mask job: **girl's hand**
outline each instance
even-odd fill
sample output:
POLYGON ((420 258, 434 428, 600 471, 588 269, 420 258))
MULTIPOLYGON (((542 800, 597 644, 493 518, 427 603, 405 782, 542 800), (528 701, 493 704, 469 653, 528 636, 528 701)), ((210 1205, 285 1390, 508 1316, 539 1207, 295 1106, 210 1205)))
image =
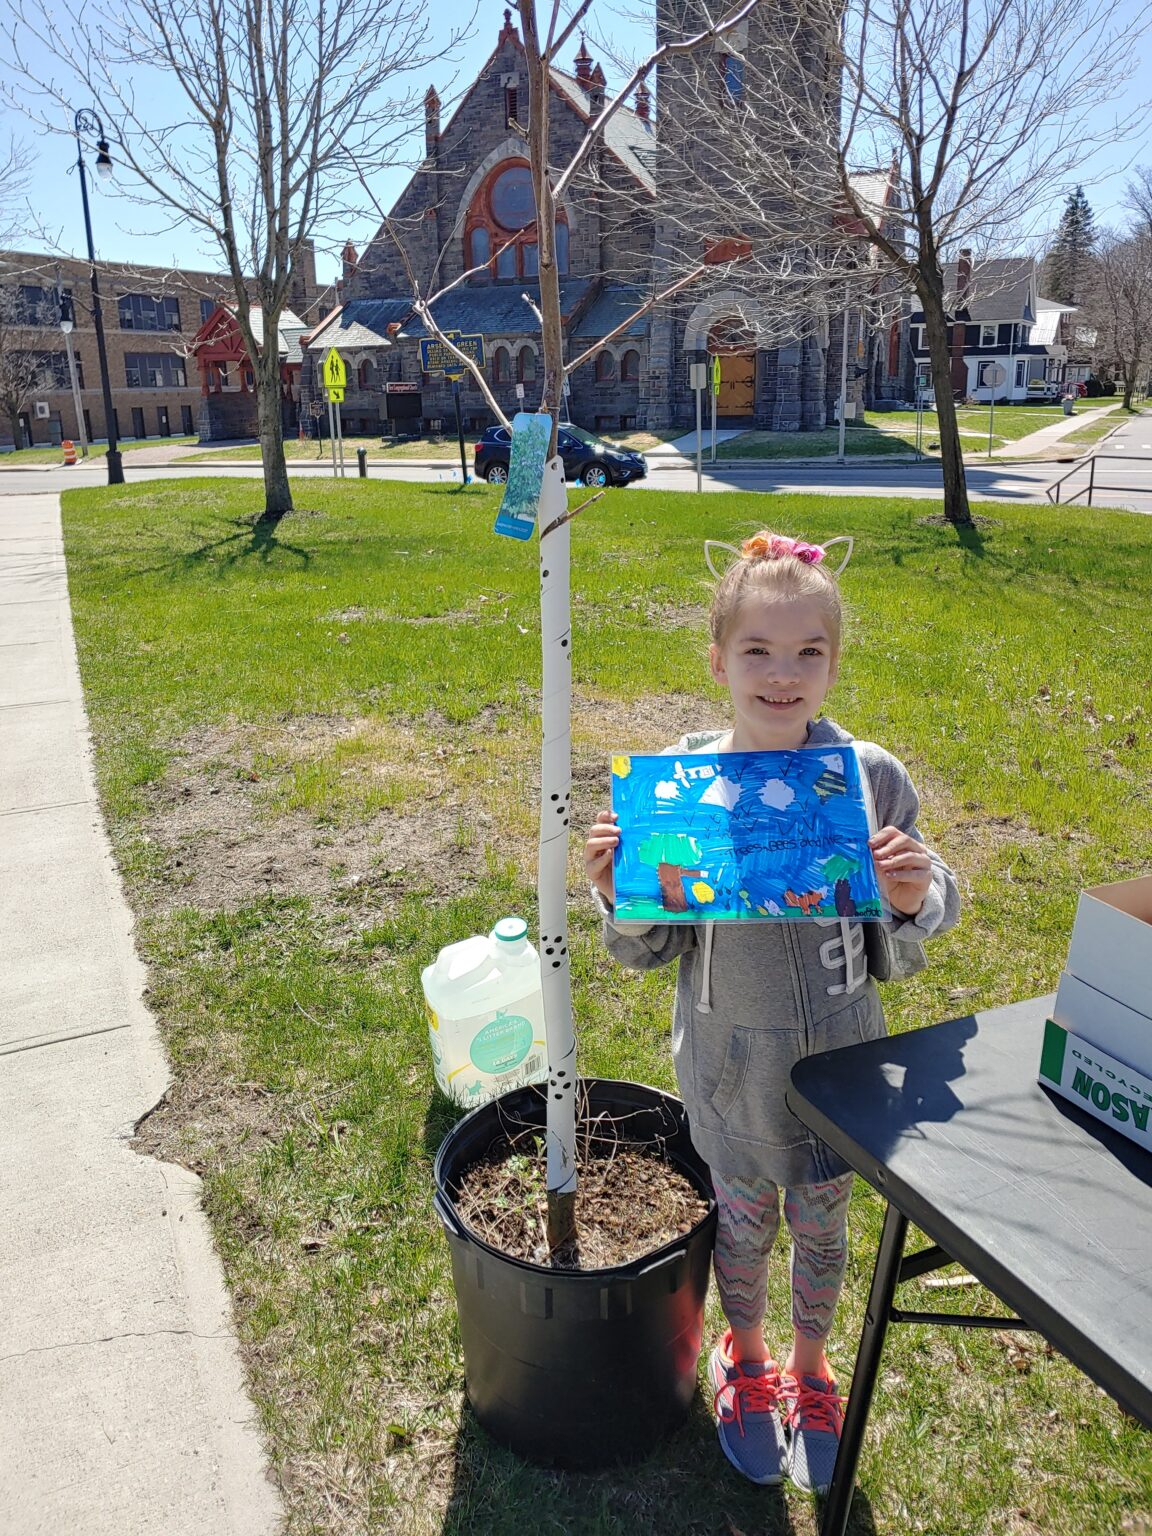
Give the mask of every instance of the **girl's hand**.
POLYGON ((584 853, 585 868, 590 881, 610 904, 614 901, 613 861, 620 834, 615 824, 617 817, 612 811, 601 811, 590 829, 586 842, 584 853))
POLYGON ((915 916, 922 908, 932 880, 932 861, 924 845, 909 835, 891 826, 885 826, 869 839, 879 883, 884 896, 895 913, 908 917, 915 916))

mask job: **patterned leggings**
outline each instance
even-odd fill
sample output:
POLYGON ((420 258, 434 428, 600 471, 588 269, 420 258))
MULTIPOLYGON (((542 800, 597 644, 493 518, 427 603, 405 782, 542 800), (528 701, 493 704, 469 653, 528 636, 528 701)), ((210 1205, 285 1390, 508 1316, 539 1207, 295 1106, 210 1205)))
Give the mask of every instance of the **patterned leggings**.
MULTIPOLYGON (((792 1239, 791 1268, 793 1326, 797 1332, 807 1339, 822 1340, 829 1334, 847 1263, 846 1217, 854 1176, 850 1173, 836 1180, 813 1186, 799 1186, 785 1190, 784 1215, 792 1239)), ((765 1312, 768 1261, 780 1224, 780 1187, 769 1180, 723 1179, 712 1173, 719 1211, 714 1267, 722 1307, 730 1326, 753 1329, 761 1323, 765 1312)))

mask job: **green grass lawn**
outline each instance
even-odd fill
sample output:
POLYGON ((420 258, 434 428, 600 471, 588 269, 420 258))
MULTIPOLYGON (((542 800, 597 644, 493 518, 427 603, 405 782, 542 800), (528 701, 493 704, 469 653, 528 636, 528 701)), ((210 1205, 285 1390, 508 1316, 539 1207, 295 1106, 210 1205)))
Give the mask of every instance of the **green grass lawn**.
MULTIPOLYGON (((273 530, 256 521, 260 487, 207 480, 71 490, 64 503, 71 594, 102 797, 128 887, 175 1081, 163 1106, 141 1126, 140 1145, 198 1170, 232 1292, 247 1369, 295 1536, 523 1536, 815 1536, 813 1501, 742 1484, 720 1455, 702 1391, 688 1424, 644 1466, 591 1477, 542 1472, 489 1444, 462 1406, 462 1370, 447 1249, 431 1210, 430 1166, 448 1120, 433 1099, 419 972, 441 946, 514 911, 534 919, 538 637, 535 551, 491 534, 496 492, 371 481, 314 482, 297 490, 302 507, 273 530)), ((923 828, 957 870, 966 905, 961 927, 934 946, 931 968, 885 997, 894 1030, 1050 990, 1062 968, 1079 888, 1145 870, 1152 831, 1152 638, 1146 620, 1152 553, 1145 518, 1093 509, 980 505, 987 522, 966 535, 924 521, 930 502, 612 492, 574 523, 575 840, 607 796, 609 753, 659 748, 690 727, 725 720, 724 699, 707 683, 703 538, 738 539, 764 522, 817 540, 850 531, 859 542, 844 582, 851 624, 832 714, 905 758, 923 794, 923 828)), ((857 1536, 1105 1536, 1152 1512, 1148 1436, 1035 1336, 904 1327, 889 1336, 851 1526, 857 1536)), ((668 1040, 673 974, 626 975, 602 951, 573 847, 573 987, 584 1071, 673 1085, 668 1040)), ((852 1207, 852 1262, 829 1354, 848 1376, 860 1325, 883 1206, 861 1182, 852 1207)), ((782 1340, 788 1279, 782 1249, 771 1273, 772 1338, 782 1340)), ((972 1287, 944 1293, 944 1307, 996 1315, 995 1298, 972 1287)), ((941 1307, 941 1292, 911 1287, 908 1307, 941 1307)))
MULTIPOLYGON (((345 437, 344 442, 345 464, 355 466, 357 448, 367 447, 369 462, 401 458, 459 460, 459 446, 456 438, 445 438, 435 441, 425 439, 382 445, 380 438, 357 438, 345 437)), ((259 461, 261 456, 260 444, 253 443, 224 448, 207 449, 202 453, 188 456, 186 462, 203 463, 238 461, 259 461)), ((301 442, 298 438, 285 437, 284 445, 286 458, 290 461, 324 459, 331 459, 330 443, 326 434, 321 448, 315 439, 301 442)), ((465 443, 470 464, 475 434, 466 434, 465 443)))
MULTIPOLYGON (((61 446, 44 446, 28 448, 0 455, 0 467, 15 468, 41 464, 59 465, 63 462, 61 446)), ((173 436, 166 438, 160 437, 125 441, 120 439, 118 446, 124 455, 129 455, 137 449, 165 446, 181 446, 197 444, 199 440, 197 436, 173 436)), ((105 457, 108 444, 101 442, 89 445, 89 457, 105 457)), ((74 443, 78 461, 81 457, 81 447, 78 438, 74 443)))

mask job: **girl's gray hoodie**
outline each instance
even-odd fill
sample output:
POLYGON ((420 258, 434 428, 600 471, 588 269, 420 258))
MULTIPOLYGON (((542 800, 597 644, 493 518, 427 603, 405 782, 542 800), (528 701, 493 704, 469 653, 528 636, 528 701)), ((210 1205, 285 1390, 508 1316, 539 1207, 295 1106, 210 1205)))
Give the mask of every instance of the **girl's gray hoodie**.
MULTIPOLYGON (((784 1186, 820 1184, 847 1171, 847 1165, 790 1113, 784 1097, 792 1065, 806 1055, 879 1037, 886 1031, 876 983, 867 975, 862 922, 836 918, 793 923, 614 924, 611 906, 593 889, 593 895, 605 918, 604 939, 612 955, 629 969, 646 970, 680 959, 671 1043, 676 1071, 697 1151, 721 1177, 765 1178, 784 1186)), ((879 826, 892 825, 923 842, 916 825, 920 802, 905 767, 892 755, 873 743, 856 744, 870 781, 879 826)), ((953 873, 932 850, 932 885, 917 916, 888 924, 894 940, 921 940, 950 928, 958 917, 959 897, 953 873)), ((852 736, 828 719, 810 723, 806 747, 852 743, 852 736)), ((716 731, 689 735, 669 751, 688 753, 710 750, 727 733, 716 731)))

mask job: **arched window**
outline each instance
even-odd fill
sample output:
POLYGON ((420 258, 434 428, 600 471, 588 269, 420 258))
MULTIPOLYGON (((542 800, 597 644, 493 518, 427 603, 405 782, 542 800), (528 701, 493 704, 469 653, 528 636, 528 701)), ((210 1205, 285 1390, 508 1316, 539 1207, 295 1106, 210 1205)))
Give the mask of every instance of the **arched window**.
POLYGON ((507 348, 500 346, 495 349, 493 354, 492 367, 493 382, 501 384, 509 382, 510 372, 510 356, 507 348))
POLYGON ((466 270, 487 263, 490 258, 491 250, 489 229, 479 226, 470 230, 466 238, 465 261, 466 270))
POLYGON ((602 349, 596 356, 595 363, 595 377, 598 382, 612 381, 615 377, 615 360, 612 354, 606 349, 602 349))
POLYGON ((535 354, 532 348, 524 345, 517 354, 517 381, 523 383, 534 381, 536 376, 536 363, 535 354))
MULTIPOLYGON (((530 167, 524 160, 506 160, 494 168, 477 190, 467 211, 464 245, 465 270, 486 263, 493 264, 497 280, 518 281, 536 278, 539 272, 539 251, 536 229, 536 219, 530 167)), ((567 273, 569 265, 569 235, 565 212, 557 214, 556 256, 558 272, 567 273)), ((486 274, 477 273, 472 281, 484 281, 486 274)))
POLYGON ((359 366, 358 373, 358 385, 361 390, 370 390, 374 384, 375 367, 371 360, 363 360, 359 366))
POLYGON ((621 359, 621 380, 628 382, 634 382, 639 380, 640 359, 639 352, 633 349, 626 352, 621 359))

